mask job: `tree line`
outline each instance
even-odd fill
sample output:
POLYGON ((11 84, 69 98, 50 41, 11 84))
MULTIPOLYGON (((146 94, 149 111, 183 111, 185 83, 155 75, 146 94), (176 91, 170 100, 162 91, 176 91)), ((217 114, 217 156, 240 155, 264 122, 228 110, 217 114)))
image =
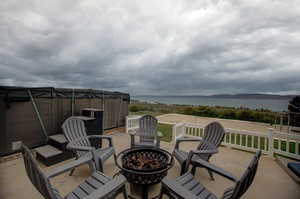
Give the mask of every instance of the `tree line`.
MULTIPOLYGON (((268 123, 272 125, 275 121, 276 115, 277 117, 279 113, 264 109, 251 109, 242 107, 238 108, 233 107, 209 106, 202 106, 180 105, 154 104, 142 102, 135 101, 130 105, 129 110, 131 112, 145 114, 150 114, 155 115, 171 113, 178 113, 188 115, 198 116, 205 117, 211 117, 228 119, 232 119, 248 121, 268 123)), ((283 122, 286 123, 286 121, 283 122)))

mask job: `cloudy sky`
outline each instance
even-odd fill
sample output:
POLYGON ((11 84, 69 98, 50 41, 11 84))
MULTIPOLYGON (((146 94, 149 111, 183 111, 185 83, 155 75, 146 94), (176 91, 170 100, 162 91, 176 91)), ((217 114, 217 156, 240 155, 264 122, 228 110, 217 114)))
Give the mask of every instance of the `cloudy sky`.
POLYGON ((150 0, 101 0, 1 0, 0 9, 0 85, 33 86, 78 87, 101 89, 128 92, 132 95, 150 94, 155 95, 178 95, 230 93, 263 93, 300 94, 300 0, 294 0, 150 0))

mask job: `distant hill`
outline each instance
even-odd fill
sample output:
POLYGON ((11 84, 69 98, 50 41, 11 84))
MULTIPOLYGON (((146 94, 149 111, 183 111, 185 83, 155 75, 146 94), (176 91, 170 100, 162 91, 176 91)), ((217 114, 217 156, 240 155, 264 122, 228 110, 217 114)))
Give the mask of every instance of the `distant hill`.
MULTIPOLYGON (((243 99, 263 99, 286 100, 290 100, 297 95, 282 95, 264 94, 257 94, 259 93, 253 94, 243 93, 241 94, 226 94, 208 95, 176 95, 138 95, 135 97, 199 97, 216 98, 243 99)), ((132 97, 134 97, 133 95, 132 97)))
POLYGON ((284 99, 289 100, 296 96, 294 95, 281 95, 263 94, 235 94, 231 95, 227 94, 221 94, 217 95, 213 95, 209 96, 206 97, 223 98, 231 98, 248 99, 284 99))

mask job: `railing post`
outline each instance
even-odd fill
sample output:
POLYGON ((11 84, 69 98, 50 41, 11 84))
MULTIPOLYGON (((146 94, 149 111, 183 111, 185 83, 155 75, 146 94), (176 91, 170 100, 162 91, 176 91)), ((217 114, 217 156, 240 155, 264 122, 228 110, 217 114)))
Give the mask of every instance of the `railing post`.
POLYGON ((181 129, 181 133, 182 137, 185 137, 186 135, 186 127, 185 123, 181 123, 182 127, 181 129))
POLYGON ((125 130, 128 135, 128 116, 126 116, 125 123, 126 130, 125 128, 125 130))
POLYGON ((274 130, 271 128, 270 127, 268 132, 269 146, 268 148, 269 152, 269 156, 273 158, 274 156, 274 130))
POLYGON ((227 147, 232 148, 232 142, 231 144, 232 136, 232 135, 230 131, 225 129, 225 131, 228 135, 229 133, 229 141, 227 145, 227 147))
POLYGON ((184 127, 185 129, 184 123, 180 123, 173 125, 172 132, 172 141, 174 145, 176 142, 177 137, 178 137, 177 135, 179 134, 183 136, 184 136, 184 127))
POLYGON ((174 126, 173 124, 172 131, 172 143, 175 144, 176 142, 177 128, 177 124, 175 124, 174 126))
POLYGON ((283 113, 280 113, 280 132, 282 132, 283 122, 283 113))
POLYGON ((142 116, 126 116, 126 119, 125 124, 126 122, 125 126, 126 125, 125 129, 126 127, 125 132, 128 133, 129 133, 129 131, 137 129, 139 127, 138 122, 141 117, 142 116), (136 123, 137 120, 137 125, 135 125, 136 123))

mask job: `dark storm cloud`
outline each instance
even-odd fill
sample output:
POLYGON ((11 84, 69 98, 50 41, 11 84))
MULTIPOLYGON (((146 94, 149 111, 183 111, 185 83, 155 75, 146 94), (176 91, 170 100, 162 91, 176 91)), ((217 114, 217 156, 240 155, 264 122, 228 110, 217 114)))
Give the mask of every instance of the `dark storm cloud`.
POLYGON ((300 88, 300 2, 295 0, 286 1, 260 0, 246 1, 232 0, 182 1, 98 1, 94 0, 80 1, 69 0, 44 2, 31 0, 20 1, 4 0, 0 7, 0 83, 7 85, 73 87, 79 87, 105 89, 129 92, 133 94, 165 94, 169 95, 255 92, 278 93, 300 93, 300 88))

